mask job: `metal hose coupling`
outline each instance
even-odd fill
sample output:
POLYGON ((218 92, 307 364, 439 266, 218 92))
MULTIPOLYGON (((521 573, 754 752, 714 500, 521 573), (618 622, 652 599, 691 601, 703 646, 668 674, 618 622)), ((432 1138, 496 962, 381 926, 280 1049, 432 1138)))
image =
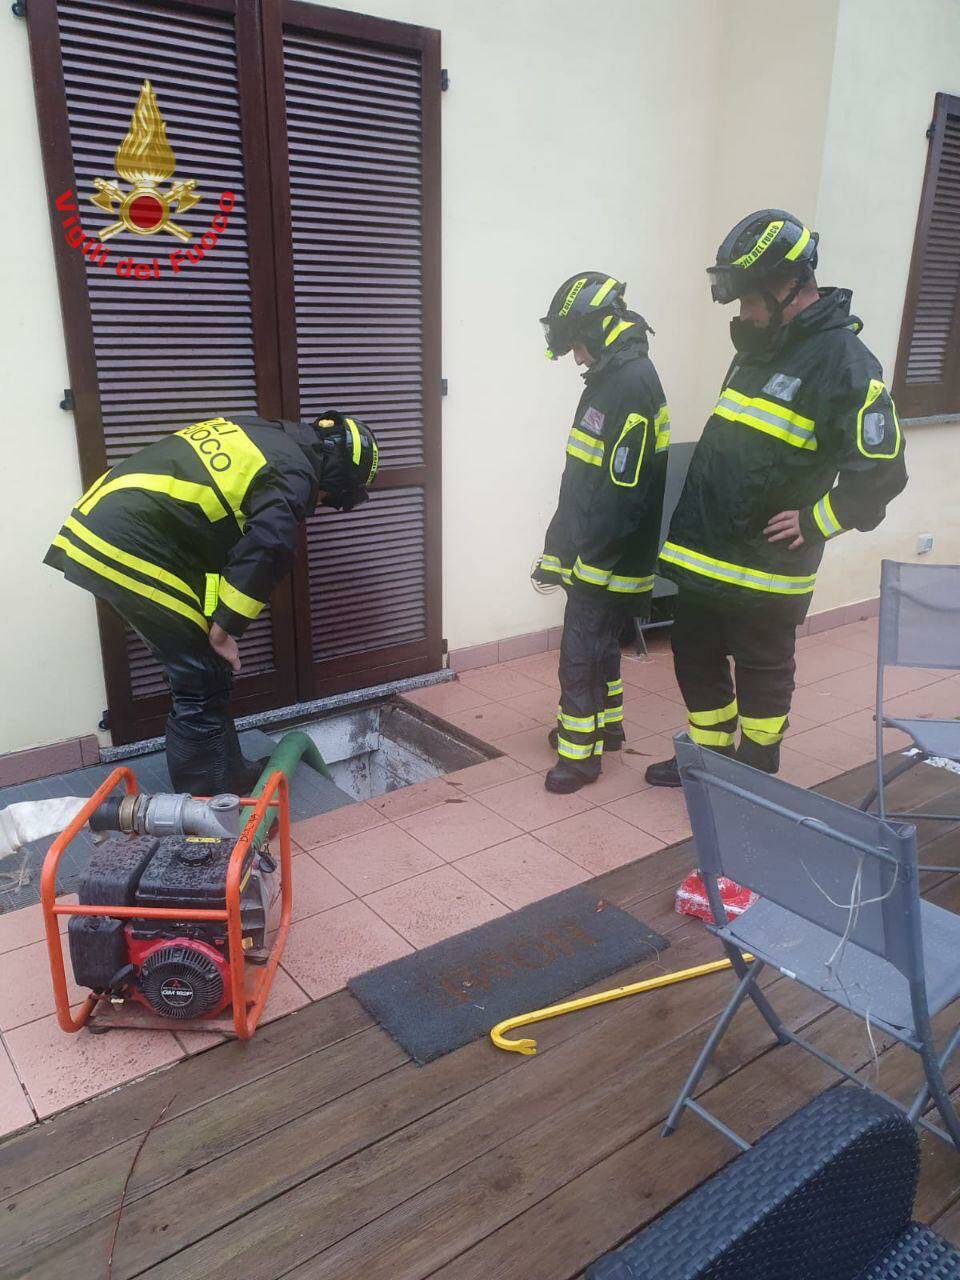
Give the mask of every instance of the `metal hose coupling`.
POLYGON ((238 839, 242 827, 240 798, 227 792, 202 801, 187 794, 135 794, 108 798, 94 811, 89 820, 90 832, 102 835, 109 832, 118 832, 129 835, 149 835, 161 837, 172 835, 190 835, 238 839))

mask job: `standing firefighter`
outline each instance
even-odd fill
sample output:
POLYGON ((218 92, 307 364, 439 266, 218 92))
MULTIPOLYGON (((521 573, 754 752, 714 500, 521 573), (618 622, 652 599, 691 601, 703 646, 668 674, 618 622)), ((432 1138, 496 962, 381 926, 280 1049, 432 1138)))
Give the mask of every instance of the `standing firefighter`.
MULTIPOLYGON (((887 504, 906 486, 901 429, 878 362, 860 340, 861 321, 850 314, 851 292, 841 288, 818 289, 815 278, 818 237, 787 211, 768 208, 741 220, 725 238, 710 273, 714 300, 724 304, 739 300, 740 314, 730 325, 736 354, 697 448, 661 556, 661 572, 677 581, 679 591, 672 637, 676 676, 688 710, 690 737, 767 772, 777 773, 794 683, 795 629, 807 614, 825 542, 850 529, 871 530, 883 520, 887 504), (736 686, 731 676, 729 658, 735 661, 736 686), (734 751, 738 721, 742 738, 734 751)), ((645 777, 654 785, 681 785, 674 759, 650 766, 645 777)))
POLYGON ((261 763, 244 760, 228 708, 234 673, 240 670, 237 640, 265 606, 273 588, 290 567, 301 523, 313 511, 320 492, 323 505, 346 511, 364 501, 377 469, 378 453, 374 434, 358 420, 329 411, 311 425, 246 416, 211 419, 180 430, 140 450, 100 477, 77 503, 47 552, 45 562, 110 605, 136 631, 164 669, 173 702, 166 726, 166 756, 174 788, 195 794, 247 793, 259 775, 261 763))
POLYGON ((648 613, 658 546, 669 435, 669 416, 659 378, 648 356, 647 323, 624 306, 625 285, 599 272, 583 272, 566 281, 555 294, 543 323, 550 358, 556 359, 572 351, 577 364, 586 367, 585 386, 569 434, 557 509, 546 533, 544 550, 533 576, 537 581, 563 584, 567 594, 559 669, 561 688, 558 727, 549 737, 560 758, 545 778, 548 791, 573 792, 600 776, 602 750, 619 750, 623 742, 623 688, 620 676, 620 638, 625 619, 648 613))

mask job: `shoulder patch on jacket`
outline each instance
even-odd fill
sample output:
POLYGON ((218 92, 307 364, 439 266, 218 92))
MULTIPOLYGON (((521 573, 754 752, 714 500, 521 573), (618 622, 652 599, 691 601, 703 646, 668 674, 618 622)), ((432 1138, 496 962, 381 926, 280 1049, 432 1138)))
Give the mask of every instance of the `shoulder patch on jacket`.
POLYGON ((801 385, 801 378, 787 375, 783 373, 775 373, 762 388, 763 392, 776 397, 784 401, 789 402, 793 400, 801 385))
POLYGON ((894 404, 883 382, 877 379, 871 379, 863 402, 857 414, 857 444, 859 452, 868 458, 879 459, 896 457, 900 446, 900 428, 894 404))
POLYGON ((587 431, 597 436, 602 434, 605 418, 605 414, 593 406, 589 406, 586 410, 581 419, 580 426, 587 431))

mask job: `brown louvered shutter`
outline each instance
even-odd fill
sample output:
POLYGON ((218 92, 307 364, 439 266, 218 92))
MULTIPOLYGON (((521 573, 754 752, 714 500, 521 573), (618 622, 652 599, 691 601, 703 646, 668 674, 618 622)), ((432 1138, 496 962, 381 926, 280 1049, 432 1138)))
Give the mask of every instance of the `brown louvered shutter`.
POLYGON ((893 391, 901 416, 920 417, 960 413, 960 201, 960 98, 937 93, 925 176, 905 303, 893 391))
POLYGON ((336 514, 320 507, 306 529, 304 561, 294 582, 301 688, 307 697, 435 669, 440 666, 439 32, 288 1, 279 6, 282 22, 264 27, 276 235, 284 416, 308 419, 331 407, 349 411, 373 427, 381 448, 381 469, 370 502, 352 513, 336 514))
MULTIPOLYGON (((61 212, 52 215, 84 485, 110 465, 170 431, 206 417, 249 411, 279 416, 278 361, 259 20, 255 5, 224 0, 167 3, 162 0, 30 0, 28 17, 49 200, 71 187, 84 230, 91 237, 111 219, 90 202, 96 178, 117 181, 113 155, 127 132, 142 83, 150 80, 176 160, 175 180, 195 179, 201 199, 193 208, 172 217, 198 244, 226 190, 235 196, 226 229, 204 259, 172 275, 167 255, 181 243, 165 231, 145 238, 125 230, 106 242, 111 268, 97 268, 64 243, 61 212), (159 279, 138 282, 118 277, 111 265, 130 255, 141 262, 157 258, 165 269, 159 279)), ((143 646, 108 609, 99 610, 114 741, 130 741, 162 730, 167 701, 160 671, 143 646)), ((296 701, 291 595, 287 582, 243 638, 243 669, 233 701, 239 714, 296 701)))

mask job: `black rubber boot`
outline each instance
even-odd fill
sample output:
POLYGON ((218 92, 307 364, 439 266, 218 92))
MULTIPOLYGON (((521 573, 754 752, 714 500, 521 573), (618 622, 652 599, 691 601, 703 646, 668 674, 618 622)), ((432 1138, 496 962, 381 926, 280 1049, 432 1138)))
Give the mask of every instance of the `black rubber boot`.
POLYGON ((269 756, 251 760, 244 757, 234 722, 231 719, 226 728, 228 751, 228 774, 231 784, 227 789, 242 798, 250 795, 269 761, 269 756))
POLYGON ((595 781, 599 778, 601 771, 600 760, 596 760, 582 763, 575 763, 562 759, 545 775, 545 790, 558 794, 570 794, 595 781))
POLYGON ((776 774, 780 767, 780 743, 768 745, 761 745, 743 735, 735 753, 735 758, 744 763, 761 771, 771 774, 776 774))
POLYGON ((231 720, 217 728, 205 732, 186 726, 171 715, 166 724, 166 758, 174 791, 192 795, 210 796, 223 793, 232 793, 244 797, 249 795, 261 775, 267 760, 249 761, 242 755, 235 726, 231 720))
MULTIPOLYGON (((603 730, 604 752, 616 752, 621 750, 625 741, 625 734, 621 728, 617 730, 603 730)), ((554 728, 548 732, 548 743, 555 752, 558 748, 558 730, 554 728)))
POLYGON ((676 758, 672 757, 668 760, 652 764, 645 771, 645 779, 650 785, 663 787, 678 788, 682 785, 676 758))

